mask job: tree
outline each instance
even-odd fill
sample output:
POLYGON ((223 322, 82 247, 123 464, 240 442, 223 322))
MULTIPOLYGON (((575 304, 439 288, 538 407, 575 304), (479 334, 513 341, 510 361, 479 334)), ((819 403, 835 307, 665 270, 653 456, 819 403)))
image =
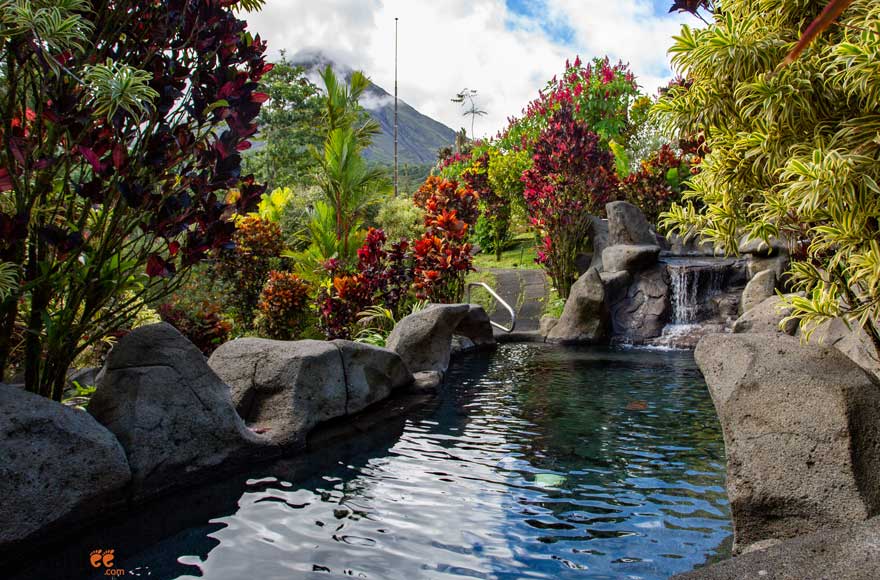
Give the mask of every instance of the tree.
POLYGON ((477 90, 473 89, 464 88, 450 101, 461 104, 464 109, 463 116, 471 116, 471 140, 474 140, 474 124, 476 116, 485 116, 487 112, 479 108, 476 103, 477 90))
POLYGON ((322 103, 318 87, 306 78, 304 69, 291 63, 282 50, 280 60, 274 63, 274 67, 262 79, 260 89, 270 97, 264 103, 257 120, 260 129, 257 138, 264 143, 262 148, 244 157, 246 169, 254 174, 257 179, 268 184, 270 189, 290 187, 312 182, 316 163, 308 148, 320 146, 325 132, 321 122, 322 103))
MULTIPOLYGON (((315 219, 322 220, 333 219, 336 244, 336 256, 350 262, 353 252, 359 244, 352 243, 352 237, 360 227, 365 211, 376 199, 380 193, 391 191, 388 180, 383 169, 369 166, 363 158, 362 150, 370 144, 373 135, 379 132, 378 123, 366 116, 358 101, 369 85, 369 80, 360 72, 353 72, 348 84, 340 83, 330 66, 321 73, 326 91, 323 101, 323 117, 327 132, 324 142, 323 152, 313 151, 319 166, 317 182, 323 194, 326 207, 316 211, 315 219)), ((311 229, 326 231, 329 224, 314 223, 311 229)), ((323 255, 324 261, 335 255, 323 255)))
MULTIPOLYGON (((233 225, 226 218, 234 208, 245 212, 262 191, 253 178, 240 176, 240 151, 249 148, 260 106, 267 96, 257 91, 258 80, 272 68, 263 61, 264 43, 247 32, 245 23, 233 14, 239 2, 192 1, 88 3, 83 0, 0 0, 0 232, 0 260, 15 268, 18 284, 0 306, 0 366, 5 370, 17 348, 13 337, 23 335, 25 383, 28 390, 60 400, 69 364, 79 352, 130 321, 144 303, 160 297, 176 284, 176 275, 231 240, 233 225), (224 199, 229 187, 241 192, 234 204, 224 199)), ((243 7, 252 8, 260 2, 249 0, 243 7)))
MULTIPOLYGON (((530 150, 556 111, 565 106, 569 106, 574 119, 588 127, 599 136, 605 147, 611 140, 620 139, 630 125, 628 114, 631 104, 639 95, 634 76, 626 64, 620 63, 612 65, 608 58, 596 58, 586 65, 577 57, 573 63, 566 61, 565 70, 561 76, 553 78, 540 93, 523 111, 522 117, 513 119, 499 137, 498 146, 505 150, 523 149, 530 150)), ((619 143, 624 147, 628 143, 619 143)))
POLYGON ((601 146, 601 138, 575 119, 571 105, 564 105, 553 114, 534 146, 533 165, 523 173, 524 196, 532 224, 542 235, 545 247, 539 252, 537 261, 542 264, 551 278, 561 298, 567 298, 571 287, 577 277, 575 261, 578 254, 590 247, 592 236, 592 215, 600 213, 617 189, 618 183, 613 155, 601 146))
POLYGON ((461 174, 460 179, 476 194, 479 201, 480 217, 474 229, 478 241, 482 244, 484 249, 494 251, 497 261, 500 261, 504 245, 509 239, 511 211, 511 204, 508 198, 495 191, 489 179, 489 170, 490 150, 476 155, 471 154, 471 162, 461 174))
POLYGON ((654 110, 670 129, 689 134, 703 133, 708 150, 699 174, 693 177, 683 205, 674 206, 665 217, 665 225, 682 233, 700 233, 735 254, 742 235, 768 240, 772 236, 788 241, 794 260, 789 273, 794 287, 806 294, 788 298, 806 336, 822 321, 839 315, 864 327, 880 353, 877 318, 880 313, 880 185, 880 143, 875 139, 880 129, 880 73, 876 56, 880 51, 880 4, 870 0, 853 0, 836 25, 817 36, 811 25, 813 44, 807 47, 800 33, 823 12, 826 2, 779 3, 760 11, 752 1, 736 0, 717 5, 714 24, 698 31, 684 25, 671 50, 674 66, 689 82, 671 89, 654 110), (805 48, 800 58, 790 59, 793 47, 805 48))
POLYGON ((511 209, 511 215, 522 218, 527 214, 523 195, 524 187, 522 180, 523 173, 532 166, 532 159, 526 150, 503 151, 496 147, 489 149, 488 178, 492 189, 499 195, 507 199, 511 209))

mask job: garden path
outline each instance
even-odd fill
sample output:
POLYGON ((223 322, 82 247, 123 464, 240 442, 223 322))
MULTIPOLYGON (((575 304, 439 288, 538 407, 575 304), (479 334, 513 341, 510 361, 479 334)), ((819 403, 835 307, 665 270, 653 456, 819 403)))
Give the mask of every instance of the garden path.
MULTIPOLYGON (((490 269, 495 278, 495 285, 494 290, 509 304, 513 307, 517 314, 516 331, 535 331, 539 329, 540 321, 550 290, 550 286, 543 270, 531 269, 490 269)), ((509 325, 509 316, 505 309, 498 307, 491 315, 492 320, 505 325, 509 325)))

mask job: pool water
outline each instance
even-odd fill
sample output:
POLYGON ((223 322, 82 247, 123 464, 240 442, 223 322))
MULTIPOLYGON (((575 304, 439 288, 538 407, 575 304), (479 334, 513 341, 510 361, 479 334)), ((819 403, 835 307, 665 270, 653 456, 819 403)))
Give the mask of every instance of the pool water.
POLYGON ((349 577, 360 578, 558 578, 663 579, 727 555, 731 525, 724 485, 724 449, 719 425, 703 380, 690 353, 629 349, 573 349, 531 344, 502 345, 495 353, 467 355, 455 361, 439 398, 431 404, 344 443, 296 459, 282 460, 152 504, 90 533, 53 550, 51 561, 33 564, 18 577, 75 579, 107 576, 88 565, 88 555, 95 548, 115 549, 116 566, 150 579, 203 578, 218 580, 349 577))

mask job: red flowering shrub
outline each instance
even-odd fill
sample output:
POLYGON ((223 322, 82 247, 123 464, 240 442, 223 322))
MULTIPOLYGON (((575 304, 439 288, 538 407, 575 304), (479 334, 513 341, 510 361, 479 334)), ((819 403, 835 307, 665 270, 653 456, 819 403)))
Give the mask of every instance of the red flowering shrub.
POLYGON ((310 290, 308 284, 295 274, 274 270, 269 272, 268 279, 261 293, 258 307, 261 314, 262 329, 269 338, 281 340, 290 340, 298 336, 302 331, 307 322, 309 306, 310 290))
POLYGON ((220 305, 214 302, 205 301, 197 305, 190 304, 185 307, 181 305, 170 303, 164 303, 158 306, 157 311, 162 320, 172 325, 192 342, 208 357, 215 349, 228 340, 231 329, 231 324, 222 318, 220 305))
POLYGON ((605 205, 616 193, 618 185, 613 155, 601 147, 599 136, 575 119, 569 106, 565 106, 555 112, 534 146, 533 166, 523 173, 524 195, 531 222, 544 237, 544 249, 539 251, 537 261, 543 265, 561 297, 566 298, 577 274, 575 259, 578 253, 588 248, 591 240, 591 214, 602 214, 605 205))
POLYGON ((638 95, 638 88, 633 74, 625 63, 612 64, 608 58, 595 58, 591 63, 583 64, 578 56, 573 63, 566 61, 564 73, 559 77, 555 76, 532 102, 524 109, 522 118, 511 119, 508 128, 499 135, 499 142, 504 149, 529 149, 549 123, 554 114, 562 108, 569 108, 574 119, 588 126, 606 142, 622 134, 627 127, 629 106, 638 95))
POLYGON ((331 275, 331 282, 319 293, 318 304, 321 328, 329 339, 350 338, 359 313, 374 305, 379 304, 399 315, 406 300, 413 277, 412 259, 409 250, 409 243, 405 240, 392 244, 389 250, 384 249, 386 238, 383 230, 371 228, 362 247, 358 251, 358 261, 355 272, 340 271, 340 263, 332 261, 326 266, 331 275))
POLYGON ((698 157, 679 154, 668 145, 664 145, 648 158, 642 162, 639 171, 631 174, 621 183, 621 192, 624 199, 641 208, 650 223, 656 223, 661 213, 668 210, 672 204, 680 201, 684 182, 692 172, 697 170, 698 157))
POLYGON ((425 233, 422 238, 414 242, 414 286, 417 298, 440 302, 456 302, 461 300, 464 292, 464 277, 472 268, 471 245, 467 242, 468 236, 479 215, 478 203, 479 197, 469 186, 460 186, 457 182, 430 175, 415 195, 416 203, 425 210, 425 233))
POLYGON ((274 262, 278 259, 283 248, 282 232, 278 224, 250 215, 238 220, 233 238, 234 248, 222 250, 219 254, 216 269, 219 276, 230 286, 227 299, 232 307, 235 322, 246 330, 253 327, 254 311, 258 304, 260 296, 274 262))

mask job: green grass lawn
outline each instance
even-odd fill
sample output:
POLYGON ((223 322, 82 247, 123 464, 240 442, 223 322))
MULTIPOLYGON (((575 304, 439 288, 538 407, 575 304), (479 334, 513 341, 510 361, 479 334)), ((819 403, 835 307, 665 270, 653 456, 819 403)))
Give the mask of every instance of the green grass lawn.
POLYGON ((541 267, 534 262, 535 254, 535 242, 533 236, 527 234, 518 236, 513 240, 508 248, 502 252, 501 261, 496 261, 494 252, 482 252, 474 257, 474 265, 478 270, 495 269, 511 269, 515 268, 532 269, 538 269, 541 267))

